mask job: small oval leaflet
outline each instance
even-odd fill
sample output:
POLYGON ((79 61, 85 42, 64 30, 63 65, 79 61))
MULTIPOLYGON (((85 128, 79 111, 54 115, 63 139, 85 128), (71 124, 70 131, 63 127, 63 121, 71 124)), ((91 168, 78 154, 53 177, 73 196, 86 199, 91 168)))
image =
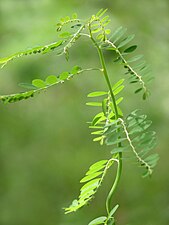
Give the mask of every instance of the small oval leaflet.
POLYGON ((32 89, 31 90, 35 89, 36 91, 36 87, 34 85, 27 83, 19 83, 18 85, 21 87, 28 89, 32 89))
POLYGON ((127 37, 118 45, 118 48, 120 48, 126 45, 131 41, 132 41, 135 36, 136 35, 131 35, 127 37))
POLYGON ((51 75, 47 77, 45 81, 46 84, 49 85, 55 84, 57 81, 58 80, 56 76, 52 75, 51 75))
POLYGON ((98 102, 89 102, 87 103, 86 104, 86 105, 91 106, 102 106, 102 103, 98 102))
POLYGON ((125 53, 129 53, 135 51, 137 47, 137 45, 132 45, 134 46, 131 46, 124 50, 125 53))
POLYGON ((36 87, 40 88, 44 88, 46 85, 44 81, 40 79, 35 79, 32 81, 32 85, 34 85, 36 87))
POLYGON ((80 180, 80 183, 86 182, 93 179, 97 177, 101 174, 103 173, 101 172, 96 172, 92 174, 86 176, 80 180))
POLYGON ((102 224, 106 221, 107 217, 103 216, 102 216, 100 217, 99 217, 91 221, 88 225, 95 225, 102 224))
POLYGON ((97 92, 92 92, 87 95, 87 97, 96 97, 103 96, 107 94, 107 92, 101 91, 95 91, 97 92))

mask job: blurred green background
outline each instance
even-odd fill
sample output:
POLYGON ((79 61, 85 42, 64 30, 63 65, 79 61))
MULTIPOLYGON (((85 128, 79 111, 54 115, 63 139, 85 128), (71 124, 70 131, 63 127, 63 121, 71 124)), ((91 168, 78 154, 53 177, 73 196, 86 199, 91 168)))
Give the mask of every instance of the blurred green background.
MULTIPOLYGON (((104 214, 105 210, 103 203, 113 179, 111 172, 91 205, 72 215, 64 215, 62 208, 69 205, 72 200, 78 195, 80 186, 79 181, 91 163, 108 157, 108 151, 93 142, 86 122, 90 120, 95 111, 85 106, 86 95, 91 91, 106 87, 103 79, 98 79, 96 72, 83 75, 50 90, 30 100, 8 105, 0 104, 0 220, 0 225, 86 225, 91 219, 104 214)), ((77 12, 83 19, 96 12, 101 8, 107 8, 112 21, 112 30, 121 25, 127 27, 129 33, 136 33, 136 42, 139 46, 137 52, 144 53, 146 59, 151 65, 155 80, 152 85, 152 95, 146 103, 133 94, 132 90, 128 89, 125 95, 128 99, 123 104, 124 111, 129 112, 136 108, 143 108, 153 122, 153 127, 158 133, 158 143, 157 151, 160 155, 160 161, 151 179, 141 179, 140 171, 126 161, 124 165, 123 174, 118 191, 114 197, 114 204, 121 204, 116 216, 119 225, 169 225, 169 178, 168 174, 169 168, 168 163, 169 127, 169 78, 168 74, 169 68, 169 4, 168 0, 141 1, 125 0, 80 0, 64 0, 60 1, 54 0, 0 0, 0 58, 22 49, 26 49, 32 46, 47 44, 56 40, 56 21, 61 17, 77 12)), ((16 84, 20 82, 29 82, 34 78, 43 78, 47 75, 60 73, 65 70, 70 70, 73 65, 79 65, 85 68, 98 64, 98 59, 92 47, 84 40, 83 44, 78 42, 70 52, 70 61, 66 62, 64 57, 57 58, 54 52, 50 54, 22 58, 11 63, 0 71, 0 94, 5 94, 22 90, 16 84)), ((123 73, 115 65, 113 69, 111 59, 108 54, 107 60, 111 73, 112 80, 117 80, 123 73)))

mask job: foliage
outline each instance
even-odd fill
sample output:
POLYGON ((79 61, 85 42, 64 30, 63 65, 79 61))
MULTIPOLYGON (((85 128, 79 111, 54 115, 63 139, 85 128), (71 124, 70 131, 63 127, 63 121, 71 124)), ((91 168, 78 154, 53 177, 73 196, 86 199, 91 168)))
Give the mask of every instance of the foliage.
POLYGON ((90 222, 89 225, 94 225, 98 224, 111 225, 115 224, 114 214, 119 206, 112 206, 112 197, 115 192, 121 176, 122 168, 123 155, 131 153, 141 167, 145 170, 143 176, 150 176, 158 160, 158 154, 147 154, 156 146, 156 139, 155 132, 147 130, 151 124, 151 120, 146 120, 147 116, 139 114, 139 110, 132 111, 127 117, 123 115, 123 111, 119 105, 123 100, 122 91, 124 88, 124 79, 120 79, 116 84, 112 85, 109 78, 103 52, 109 50, 112 54, 112 63, 117 63, 126 69, 125 75, 128 75, 127 79, 130 84, 136 84, 135 94, 141 92, 144 100, 151 94, 147 86, 152 79, 148 67, 142 59, 142 55, 131 56, 138 46, 131 44, 135 35, 126 35, 126 29, 119 27, 111 34, 111 30, 107 27, 110 22, 109 16, 105 14, 107 10, 100 9, 100 11, 86 20, 80 20, 75 13, 70 17, 63 18, 57 23, 58 41, 48 45, 38 47, 14 54, 8 57, 0 59, 0 63, 2 67, 12 60, 27 55, 41 53, 49 53, 54 50, 58 56, 64 54, 66 59, 69 60, 69 50, 74 44, 78 40, 82 37, 88 37, 97 50, 100 60, 101 68, 89 68, 83 69, 77 65, 69 72, 64 72, 57 76, 52 75, 47 76, 45 80, 38 79, 34 79, 31 84, 23 83, 19 85, 31 90, 15 94, 0 96, 0 100, 5 103, 11 103, 30 98, 56 84, 61 83, 83 72, 93 70, 97 70, 104 75, 107 85, 108 90, 96 91, 88 94, 88 98, 95 100, 86 103, 87 105, 99 108, 99 112, 93 118, 89 126, 92 130, 91 134, 97 136, 92 140, 98 142, 102 145, 107 145, 111 147, 110 151, 111 155, 110 159, 101 160, 91 165, 84 178, 79 182, 85 183, 80 190, 80 194, 78 198, 74 200, 70 206, 65 209, 65 213, 70 213, 76 211, 89 203, 94 196, 101 185, 109 168, 116 162, 117 164, 117 170, 115 180, 106 200, 106 207, 107 215, 99 217, 90 222), (99 98, 99 100, 94 99, 99 98))

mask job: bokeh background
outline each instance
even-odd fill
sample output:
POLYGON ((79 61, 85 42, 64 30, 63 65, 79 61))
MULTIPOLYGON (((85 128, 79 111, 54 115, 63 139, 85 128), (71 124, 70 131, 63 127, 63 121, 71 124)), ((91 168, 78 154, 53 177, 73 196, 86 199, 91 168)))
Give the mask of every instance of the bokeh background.
MULTIPOLYGON (((62 208, 69 205, 72 200, 78 195, 80 186, 79 181, 91 163, 107 157, 108 151, 93 142, 86 122, 90 120, 95 111, 85 106, 86 95, 91 91, 106 87, 103 79, 98 79, 98 74, 92 73, 83 75, 50 90, 32 99, 14 104, 4 105, 0 103, 0 225, 86 225, 92 219, 105 213, 104 201, 113 179, 113 173, 109 174, 105 182, 91 205, 86 207, 72 215, 64 215, 62 208)), ((158 135, 158 144, 157 151, 160 155, 160 161, 151 179, 142 179, 139 170, 125 160, 123 174, 118 191, 114 197, 114 204, 121 204, 116 216, 119 225, 169 225, 169 178, 168 174, 169 168, 168 158, 169 132, 169 11, 169 0, 138 1, 128 0, 64 0, 60 1, 54 0, 0 0, 0 58, 22 49, 26 49, 32 46, 47 44, 56 40, 56 22, 59 18, 77 12, 83 19, 96 12, 101 8, 108 8, 112 23, 112 30, 121 25, 128 28, 128 33, 136 33, 136 42, 139 46, 137 53, 144 53, 146 59, 151 66, 155 79, 152 85, 152 95, 147 102, 137 98, 129 87, 125 94, 127 99, 123 106, 125 113, 137 108, 143 108, 153 122, 153 127, 158 135)), ((0 94, 6 94, 20 90, 16 83, 29 82, 34 78, 43 78, 47 75, 59 73, 64 70, 70 70, 72 66, 77 64, 83 67, 88 67, 98 64, 98 58, 89 43, 84 40, 82 44, 78 42, 70 52, 70 61, 66 62, 64 57, 57 58, 55 53, 37 56, 25 57, 10 63, 0 71, 0 94)), ((118 67, 112 67, 112 61, 108 54, 107 60, 111 73, 111 79, 117 80, 123 73, 118 67)))

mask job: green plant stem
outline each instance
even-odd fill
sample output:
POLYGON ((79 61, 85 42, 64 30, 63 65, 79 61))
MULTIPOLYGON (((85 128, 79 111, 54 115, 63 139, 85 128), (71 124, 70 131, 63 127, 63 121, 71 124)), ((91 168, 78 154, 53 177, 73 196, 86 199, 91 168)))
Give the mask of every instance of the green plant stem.
MULTIPOLYGON (((106 66, 103 54, 100 48, 92 36, 90 29, 90 27, 89 26, 90 37, 93 43, 97 49, 99 56, 103 71, 104 76, 109 89, 110 93, 112 99, 115 112, 115 116, 117 120, 119 118, 118 111, 114 94, 112 88, 111 84, 106 67, 106 66)), ((118 153, 117 155, 118 161, 117 173, 116 174, 115 180, 111 189, 106 200, 106 209, 108 214, 110 213, 111 205, 111 200, 114 193, 117 187, 120 180, 122 169, 122 153, 118 153)), ((118 146, 121 146, 121 143, 119 143, 118 146)))
MULTIPOLYGON (((106 209, 108 214, 109 214, 111 206, 111 200, 113 195, 120 180, 122 169, 122 153, 118 153, 118 164, 116 176, 115 180, 111 189, 106 200, 106 209)), ((114 94, 113 93, 110 80, 109 79, 105 63, 103 54, 100 48, 98 46, 98 51, 101 63, 103 68, 103 72, 110 92, 114 107, 116 119, 120 118, 119 117, 116 103, 114 94)), ((121 146, 120 142, 118 145, 119 146, 121 146)))
POLYGON ((122 169, 122 153, 119 153, 118 156, 118 162, 117 171, 116 175, 115 180, 111 189, 107 197, 106 202, 106 208, 108 215, 110 212, 111 204, 111 200, 114 193, 119 183, 121 175, 122 169))

